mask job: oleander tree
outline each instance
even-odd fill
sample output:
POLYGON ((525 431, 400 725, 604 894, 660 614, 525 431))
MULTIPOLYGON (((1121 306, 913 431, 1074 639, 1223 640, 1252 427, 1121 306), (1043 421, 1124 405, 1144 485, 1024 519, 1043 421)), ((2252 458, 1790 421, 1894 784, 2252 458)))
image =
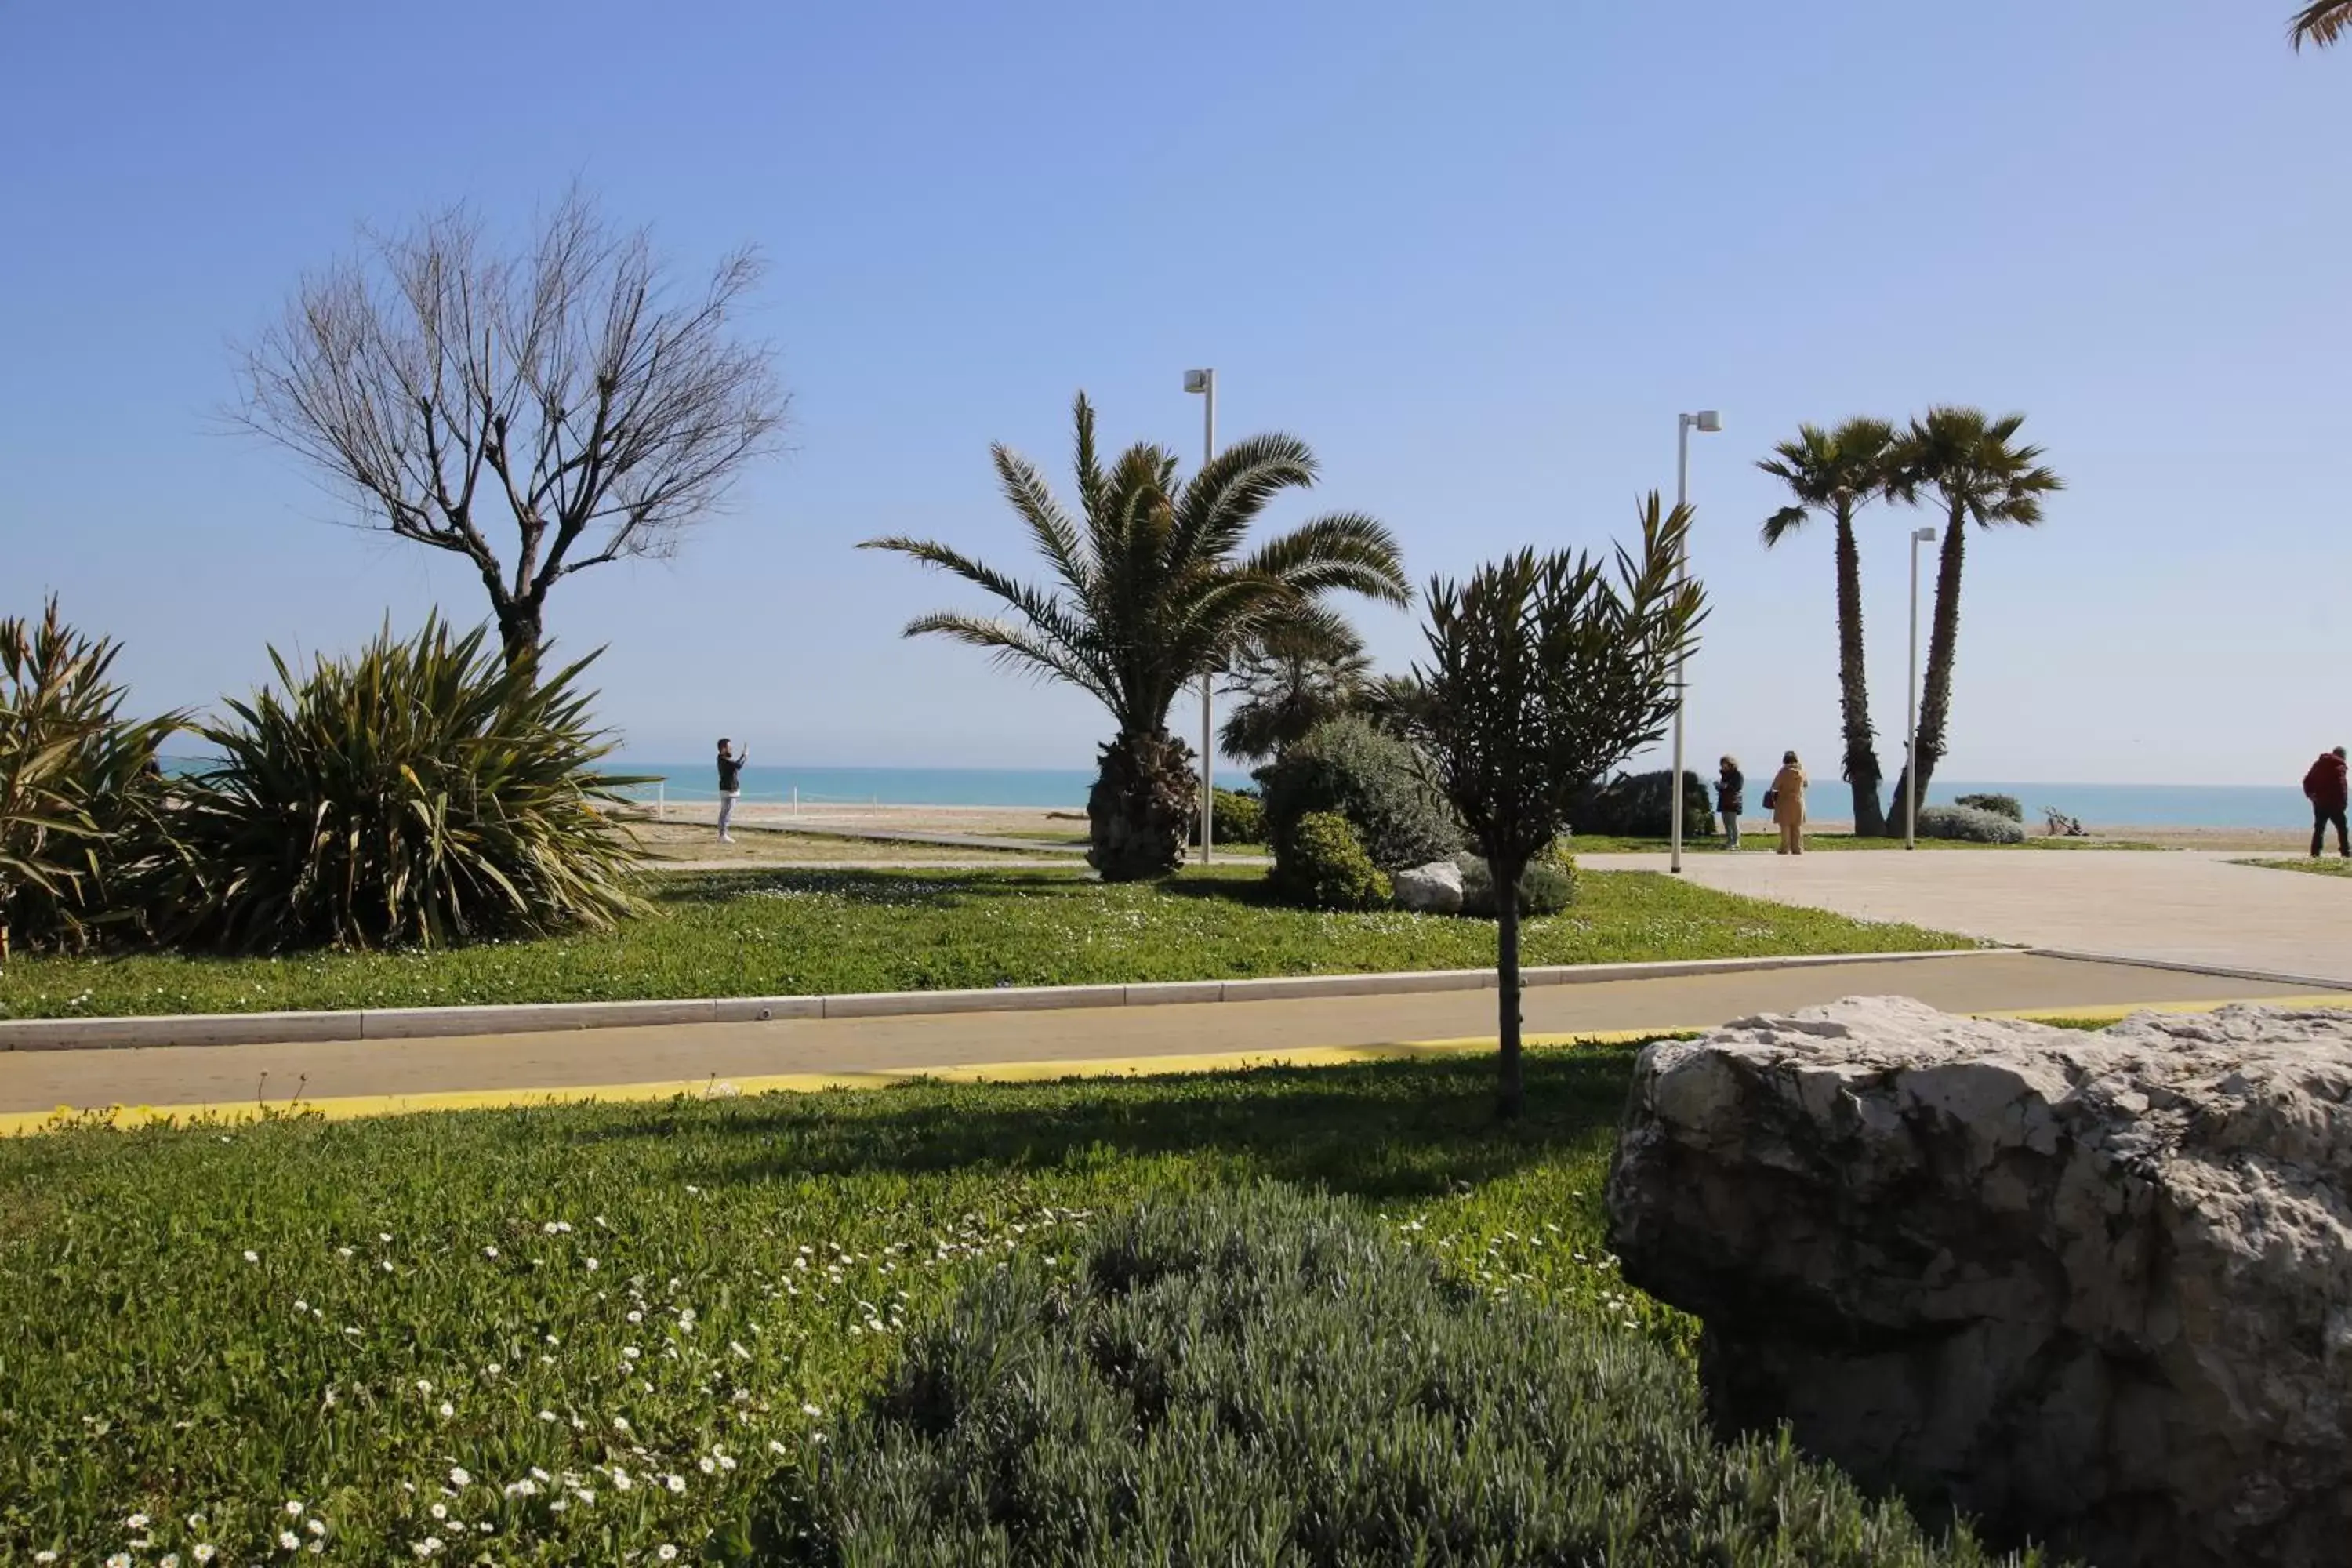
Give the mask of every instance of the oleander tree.
POLYGON ((1509 1120, 1522 1111, 1519 881, 1528 866, 1569 826, 1570 805, 1580 791, 1663 734, 1675 709, 1676 664, 1692 650, 1705 610, 1704 589, 1694 580, 1677 581, 1677 564, 1693 513, 1686 505, 1665 511, 1654 492, 1641 510, 1639 550, 1618 548, 1606 560, 1587 552, 1519 553, 1480 569, 1463 583, 1434 580, 1428 590, 1427 663, 1414 672, 1428 698, 1415 726, 1434 774, 1489 868, 1497 919, 1499 1115, 1509 1120))
POLYGON ((1267 505, 1286 491, 1311 487, 1318 471, 1312 451, 1294 435, 1252 435, 1223 448, 1186 480, 1173 452, 1139 441, 1105 465, 1097 450, 1095 410, 1081 392, 1075 404, 1076 510, 1067 509, 1032 463, 1001 444, 992 450, 1001 488, 1051 574, 1048 584, 1026 583, 943 542, 898 536, 869 540, 861 547, 895 552, 967 581, 1000 603, 996 615, 948 609, 916 617, 906 636, 940 636, 985 650, 1005 666, 1087 691, 1103 704, 1114 723, 1089 799, 1090 861, 1108 881, 1160 877, 1181 867, 1198 795, 1192 751, 1169 731, 1168 713, 1179 692, 1270 627, 1343 593, 1403 605, 1412 597, 1396 541, 1385 526, 1360 512, 1328 513, 1251 548, 1247 537, 1267 505))

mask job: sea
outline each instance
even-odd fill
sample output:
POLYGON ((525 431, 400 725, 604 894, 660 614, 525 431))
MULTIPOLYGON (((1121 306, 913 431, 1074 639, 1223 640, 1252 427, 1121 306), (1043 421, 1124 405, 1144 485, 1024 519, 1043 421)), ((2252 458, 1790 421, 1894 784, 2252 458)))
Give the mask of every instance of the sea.
MULTIPOLYGON (((1094 776, 1091 770, 810 767, 784 764, 752 764, 743 773, 745 802, 788 803, 796 798, 805 805, 873 805, 1056 808, 1082 808, 1094 776)), ((2309 810, 2294 783, 2281 786, 2241 786, 1936 780, 1927 792, 1931 804, 1948 804, 1961 794, 1992 793, 2014 795, 2023 805, 2029 823, 2039 828, 2045 807, 2096 826, 2197 826, 2242 828, 2308 828, 2309 810)), ((715 773, 708 761, 690 764, 624 763, 607 763, 610 770, 660 779, 658 793, 672 802, 711 802, 717 798, 715 773)), ((1826 818, 1844 812, 1843 786, 1833 777, 1813 784, 1815 814, 1826 818)), ((651 800, 658 788, 650 783, 629 792, 651 800)), ((1234 768, 1224 776, 1237 784, 1246 779, 1244 770, 1234 768)))

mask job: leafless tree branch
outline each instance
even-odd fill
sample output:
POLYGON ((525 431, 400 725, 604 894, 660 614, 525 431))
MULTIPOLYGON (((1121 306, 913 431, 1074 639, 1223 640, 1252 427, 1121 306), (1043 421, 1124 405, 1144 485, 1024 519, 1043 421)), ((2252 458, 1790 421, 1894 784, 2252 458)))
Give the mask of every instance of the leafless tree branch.
POLYGON ((466 558, 482 579, 510 657, 540 645, 546 595, 566 575, 621 559, 674 555, 688 530, 720 505, 745 463, 772 448, 788 408, 766 348, 738 337, 735 317, 763 269, 749 248, 725 257, 699 289, 680 289, 644 229, 616 228, 576 189, 541 219, 520 254, 498 254, 475 215, 461 206, 429 216, 401 235, 364 234, 359 252, 301 281, 284 316, 243 350, 236 421, 299 454, 351 492, 373 527, 466 558))

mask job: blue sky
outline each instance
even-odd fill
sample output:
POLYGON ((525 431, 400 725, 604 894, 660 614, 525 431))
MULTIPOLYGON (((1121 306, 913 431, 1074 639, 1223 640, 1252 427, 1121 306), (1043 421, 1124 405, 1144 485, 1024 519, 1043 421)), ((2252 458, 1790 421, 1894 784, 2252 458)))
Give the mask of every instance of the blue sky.
MULTIPOLYGON (((789 451, 756 468, 676 564, 602 568, 558 589, 550 626, 570 647, 605 644, 603 710, 641 758, 698 757, 717 732, 751 737, 767 762, 1086 767, 1104 724, 1086 699, 1009 679, 964 648, 897 638, 908 615, 964 596, 902 561, 850 549, 877 532, 931 533, 1021 565, 985 454, 1001 438, 1061 468, 1071 393, 1088 389, 1111 436, 1197 448, 1200 413, 1181 372, 1216 365, 1223 432, 1292 428, 1325 462, 1313 506, 1370 510, 1396 528, 1417 582, 1527 544, 1602 543, 1628 530, 1638 492, 1671 485, 1675 411, 1720 406, 1727 430, 1695 446, 1696 559, 1717 605, 1692 679, 1695 748, 1836 754, 1829 541, 1760 549, 1755 525, 1778 501, 1752 462, 1799 423, 1954 401, 2019 409, 2071 484, 2042 530, 1972 541, 1948 776, 2035 780, 2291 783, 2320 746, 2352 739, 2341 263, 2352 229, 2344 162, 2352 53, 2291 55, 2281 3, 1789 0, 1781 4, 942 5, 412 5, 9 7, 0 22, 0 611, 58 590, 74 618, 120 636, 142 704, 202 704, 264 676, 264 647, 341 648, 439 603, 476 618, 479 588, 443 558, 332 525, 349 513, 285 452, 222 427, 235 342, 354 235, 459 198, 513 226, 577 177, 693 269, 746 240, 772 262, 751 329, 774 342, 794 404, 789 451)), ((1907 513, 1881 512, 1864 531, 1869 631, 1881 730, 1901 723, 1907 513)), ((1364 617, 1384 663, 1419 651, 1412 617, 1364 617)))

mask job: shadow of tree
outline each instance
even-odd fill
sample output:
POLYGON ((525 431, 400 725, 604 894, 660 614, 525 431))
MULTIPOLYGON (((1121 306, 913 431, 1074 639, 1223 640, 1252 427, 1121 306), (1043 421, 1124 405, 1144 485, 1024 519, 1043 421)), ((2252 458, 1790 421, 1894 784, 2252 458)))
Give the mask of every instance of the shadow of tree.
POLYGON ((1097 885, 1088 874, 1055 868, 985 870, 787 869, 776 868, 701 873, 664 879, 652 896, 656 903, 681 906, 717 905, 752 896, 824 895, 873 906, 955 907, 1014 897, 1076 896, 1097 885))
MULTIPOLYGON (((886 1090, 727 1102, 721 1123, 744 1150, 740 1161, 709 1172, 713 1179, 750 1181, 978 1169, 1050 1172, 1166 1156, 1235 1178, 1269 1177, 1375 1200, 1424 1197, 1489 1183, 1532 1165, 1606 1153, 1612 1143, 1629 1083, 1633 1047, 1534 1052, 1528 1061, 1528 1114, 1512 1125, 1496 1121, 1492 1059, 1452 1057, 1330 1068, 1272 1068, 1160 1079, 1063 1080, 1045 1084, 915 1084, 886 1090)), ((699 1108, 650 1111, 583 1134, 593 1140, 657 1137, 683 1129, 685 1116, 709 1129, 699 1108)))

